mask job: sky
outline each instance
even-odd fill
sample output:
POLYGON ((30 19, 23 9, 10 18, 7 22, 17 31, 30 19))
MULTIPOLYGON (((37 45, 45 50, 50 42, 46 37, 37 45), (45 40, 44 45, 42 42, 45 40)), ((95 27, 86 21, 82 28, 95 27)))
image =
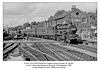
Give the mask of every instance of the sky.
POLYGON ((59 10, 64 10, 68 11, 71 10, 72 5, 76 5, 76 9, 77 8, 83 11, 90 12, 95 12, 95 11, 97 8, 97 3, 93 2, 95 3, 91 2, 93 3, 85 3, 87 2, 83 3, 70 3, 66 2, 62 3, 64 2, 59 3, 59 2, 57 3, 56 1, 55 3, 51 2, 52 3, 48 2, 50 3, 46 2, 45 3, 43 2, 38 3, 36 2, 4 2, 3 5, 3 22, 4 26, 13 27, 13 26, 22 25, 26 22, 30 22, 35 21, 39 22, 47 20, 52 14, 53 17, 55 13, 59 10))

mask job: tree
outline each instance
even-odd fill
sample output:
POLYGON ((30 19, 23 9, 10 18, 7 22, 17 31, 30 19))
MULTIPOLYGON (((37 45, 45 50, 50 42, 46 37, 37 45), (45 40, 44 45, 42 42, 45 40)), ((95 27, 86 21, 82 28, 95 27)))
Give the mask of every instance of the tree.
POLYGON ((12 31, 16 31, 15 28, 16 27, 12 27, 10 28, 12 31))
POLYGON ((22 30, 23 28, 22 24, 21 26, 20 24, 18 27, 17 25, 17 30, 22 30))
POLYGON ((37 22, 37 26, 38 25, 42 22, 37 22))
POLYGON ((23 24, 24 29, 25 28, 30 26, 30 23, 29 22, 25 22, 27 23, 23 24))
POLYGON ((31 25, 37 25, 36 21, 32 22, 31 21, 31 25))

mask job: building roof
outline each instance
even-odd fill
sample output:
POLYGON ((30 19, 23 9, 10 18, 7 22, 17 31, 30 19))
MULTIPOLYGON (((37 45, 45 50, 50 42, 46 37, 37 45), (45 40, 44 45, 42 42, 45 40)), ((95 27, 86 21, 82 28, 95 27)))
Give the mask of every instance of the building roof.
POLYGON ((87 13, 82 11, 77 8, 75 8, 75 9, 70 11, 71 16, 77 17, 81 17, 87 16, 87 13), (76 15, 78 16, 71 14, 73 13, 77 13, 75 12, 80 12, 82 14, 80 15, 76 15), (83 15, 84 15, 85 16, 83 16, 83 15))
POLYGON ((62 18, 64 18, 68 13, 64 10, 59 11, 62 13, 59 15, 55 15, 54 18, 56 20, 62 18))
POLYGON ((53 15, 52 17, 51 15, 48 19, 48 21, 50 21, 54 19, 53 15))
POLYGON ((65 17, 68 13, 64 10, 59 10, 61 11, 57 11, 54 16, 50 16, 50 18, 48 18, 48 21, 55 20, 57 20, 65 17))

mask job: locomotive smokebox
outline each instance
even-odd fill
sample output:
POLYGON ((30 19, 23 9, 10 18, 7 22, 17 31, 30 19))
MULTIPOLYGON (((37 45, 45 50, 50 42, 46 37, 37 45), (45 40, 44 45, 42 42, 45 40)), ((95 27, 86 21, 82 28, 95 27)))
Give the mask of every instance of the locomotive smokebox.
POLYGON ((69 33, 74 34, 77 32, 77 29, 75 25, 73 25, 69 27, 69 33))

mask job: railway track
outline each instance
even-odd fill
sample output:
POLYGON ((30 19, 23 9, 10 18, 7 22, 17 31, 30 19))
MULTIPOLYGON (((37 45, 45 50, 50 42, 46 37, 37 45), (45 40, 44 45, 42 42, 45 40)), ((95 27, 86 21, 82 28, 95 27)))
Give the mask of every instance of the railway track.
POLYGON ((85 54, 74 50, 68 49, 66 51, 65 47, 64 49, 53 46, 51 46, 46 43, 47 44, 43 43, 45 44, 41 43, 35 43, 29 46, 32 48, 30 49, 35 48, 35 50, 38 50, 41 54, 42 52, 42 54, 47 61, 52 61, 48 59, 47 56, 48 54, 50 57, 54 57, 56 59, 54 60, 61 61, 91 61, 92 60, 93 61, 98 60, 96 58, 85 54), (51 51, 50 52, 52 53, 57 55, 55 56, 59 56, 57 57, 54 56, 56 55, 53 55, 47 52, 51 51), (59 57, 60 59, 57 58, 59 57), (49 48, 49 51, 48 50, 49 48), (44 55, 45 54, 47 55, 44 55))
MULTIPOLYGON (((29 43, 24 42, 26 43, 22 42, 24 43, 7 43, 9 44, 4 43, 3 46, 3 58, 7 57, 9 53, 11 53, 15 48, 19 48, 20 50, 20 54, 21 52, 24 56, 25 60, 36 61, 96 61, 97 59, 97 57, 92 56, 81 52, 79 51, 70 49, 66 47, 63 47, 54 43, 50 42, 46 43, 48 42, 41 43, 41 42, 36 43, 36 42, 34 43, 30 42, 32 43, 27 42, 29 43)), ((94 48, 88 46, 80 45, 76 45, 66 44, 69 46, 78 48, 86 50, 96 54, 98 53, 96 52, 97 50, 98 49, 94 48)))
POLYGON ((32 56, 32 58, 34 58, 38 61, 45 61, 46 60, 40 52, 36 50, 34 50, 29 47, 23 47, 22 49, 26 52, 32 56))
POLYGON ((96 61, 97 59, 97 57, 92 56, 81 52, 70 49, 69 49, 66 47, 67 48, 63 47, 53 44, 49 44, 49 48, 50 46, 51 48, 56 50, 57 49, 59 49, 63 51, 68 52, 71 54, 74 54, 72 56, 76 55, 75 56, 77 59, 78 57, 81 58, 86 61, 96 61), (55 48, 54 47, 55 45, 55 48))
POLYGON ((87 50, 92 52, 97 53, 97 49, 89 46, 83 45, 78 45, 66 44, 69 46, 75 47, 87 50))
POLYGON ((9 53, 10 53, 20 45, 18 44, 11 43, 11 44, 6 45, 3 49, 3 59, 7 57, 9 53))
MULTIPOLYGON (((31 46, 27 46, 26 44, 26 46, 31 49, 31 51, 27 50, 28 51, 31 53, 32 53, 34 52, 30 52, 33 50, 38 52, 39 53, 40 53, 40 56, 41 54, 44 59, 42 59, 42 61, 59 61, 60 60, 61 62, 61 57, 58 56, 53 52, 44 47, 42 44, 38 43, 36 44, 32 44, 31 46)), ((34 55, 35 54, 35 57, 39 60, 41 61, 41 58, 40 60, 37 56, 38 54, 37 53, 32 54, 34 55)), ((22 47, 25 49, 27 48, 22 47)))
POLYGON ((53 46, 51 46, 47 44, 43 44, 43 45, 57 54, 64 59, 62 60, 65 61, 78 61, 83 60, 83 59, 76 56, 72 54, 61 49, 57 48, 53 46), (77 58, 76 59, 76 57, 77 57, 77 58))

